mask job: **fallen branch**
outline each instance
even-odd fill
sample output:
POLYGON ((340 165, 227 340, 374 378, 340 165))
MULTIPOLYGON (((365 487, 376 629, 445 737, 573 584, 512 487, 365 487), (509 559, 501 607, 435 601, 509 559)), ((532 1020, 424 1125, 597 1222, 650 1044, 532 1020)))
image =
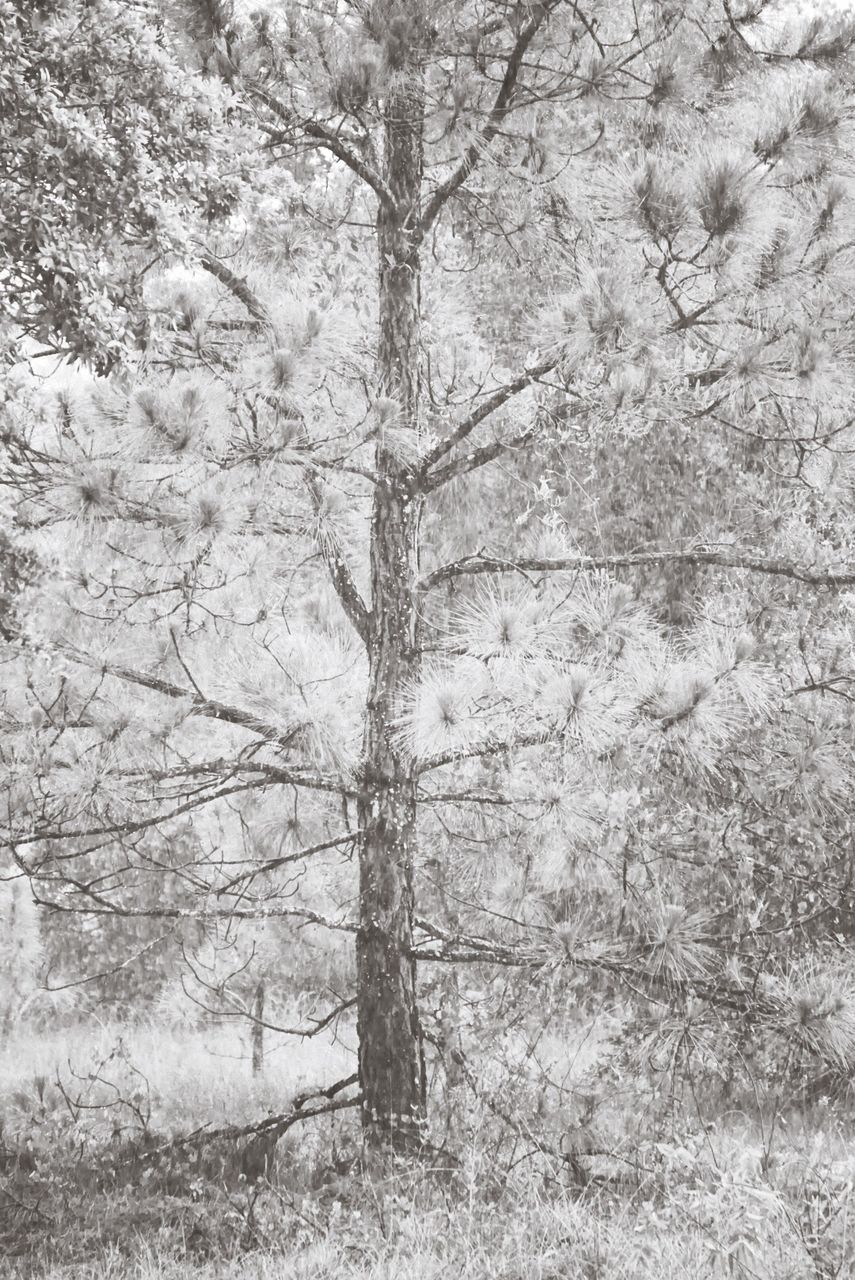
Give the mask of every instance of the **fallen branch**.
POLYGON ((152 1160, 170 1151, 191 1146, 199 1146, 219 1140, 237 1140, 244 1137, 275 1136, 276 1140, 297 1122, 359 1106, 362 1100, 361 1093, 351 1098, 337 1099, 336 1095, 345 1089, 358 1082, 358 1074, 354 1074, 326 1088, 306 1092, 295 1097, 290 1109, 286 1112, 270 1116, 262 1121, 242 1126, 226 1126, 212 1131, 203 1125, 190 1133, 170 1140, 141 1154, 143 1159, 152 1160), (315 1107, 306 1108, 305 1103, 315 1098, 325 1098, 330 1101, 315 1107))

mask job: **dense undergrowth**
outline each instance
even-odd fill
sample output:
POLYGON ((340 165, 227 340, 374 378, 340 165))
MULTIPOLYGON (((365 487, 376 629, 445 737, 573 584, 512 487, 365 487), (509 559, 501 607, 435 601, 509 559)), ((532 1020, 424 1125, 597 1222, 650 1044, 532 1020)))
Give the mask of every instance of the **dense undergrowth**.
MULTIPOLYGON (((436 1114, 453 1107, 455 1120, 415 1162, 365 1160, 353 1111, 291 1128, 268 1161, 247 1139, 172 1143, 200 1124, 249 1123, 286 1106, 296 1090, 351 1059, 347 1043, 314 1042, 272 1055, 260 1076, 252 1077, 240 1038, 232 1030, 180 1031, 106 1027, 45 1034, 20 1031, 7 1041, 0 1063, 3 1103, 0 1239, 4 1278, 68 1280, 274 1280, 453 1276, 510 1280, 658 1280, 741 1276, 785 1280, 824 1280, 851 1275, 855 1260, 850 1213, 855 1170, 850 1103, 845 1093, 806 1105, 777 1105, 768 1093, 727 1111, 709 1096, 692 1099, 692 1086, 653 1098, 648 1077, 599 1110, 596 1120, 582 1114, 559 1136, 545 1108, 540 1124, 507 1083, 501 1094, 462 1087, 436 1114)), ((480 1078, 490 1079, 490 1063, 478 1063, 480 1078)), ((568 1062, 580 1046, 566 1045, 568 1062)))

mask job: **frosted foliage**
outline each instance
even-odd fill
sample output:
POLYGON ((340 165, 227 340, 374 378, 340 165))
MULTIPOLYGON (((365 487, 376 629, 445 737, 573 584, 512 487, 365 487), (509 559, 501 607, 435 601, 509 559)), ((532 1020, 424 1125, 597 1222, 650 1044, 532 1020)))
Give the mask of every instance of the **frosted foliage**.
POLYGON ((766 981, 766 994, 779 1005, 784 1033, 793 1036, 805 1047, 833 1062, 850 1068, 855 1056, 855 976, 852 971, 850 957, 829 952, 826 956, 820 953, 802 959, 780 975, 770 976, 766 981))
MULTIPOLYGON (((15 748, 6 756, 8 783, 15 795, 13 826, 21 833, 47 821, 77 831, 138 821, 141 805, 156 803, 155 822, 168 820, 188 807, 186 763, 254 745, 250 778, 210 772, 207 790, 239 794, 264 781, 264 742, 273 744, 266 754, 350 776, 358 760, 365 679, 364 651, 356 647, 341 607, 316 571, 314 557, 337 553, 341 537, 351 543, 362 523, 363 497, 326 484, 320 475, 307 487, 304 449, 318 449, 320 437, 307 440, 304 395, 312 399, 320 372, 346 339, 347 320, 286 296, 278 304, 294 377, 281 372, 272 397, 237 388, 228 372, 202 376, 180 372, 165 380, 143 376, 131 388, 83 379, 60 394, 24 397, 12 410, 44 460, 45 483, 22 497, 21 518, 34 518, 33 545, 44 562, 56 567, 32 598, 28 623, 32 652, 13 660, 21 676, 7 685, 4 705, 15 748), (196 711, 212 703, 241 709, 237 722, 227 710, 212 753, 210 726, 196 711), (48 770, 53 780, 51 797, 37 788, 37 773, 48 770)), ((337 387, 345 388, 350 370, 345 366, 337 387)))
POLYGON ((460 605, 450 620, 449 645, 463 647, 470 656, 486 660, 504 658, 519 662, 555 651, 560 642, 559 626, 551 615, 548 604, 530 593, 499 590, 495 592, 485 591, 460 605))
POLYGON ((637 753, 675 751, 692 767, 714 768, 717 759, 767 707, 771 687, 765 668, 753 659, 753 643, 742 631, 701 629, 681 646, 688 656, 671 650, 664 634, 626 589, 597 576, 561 594, 498 590, 494 595, 484 590, 448 615, 444 640, 446 647, 460 655, 422 677, 401 706, 398 729, 408 749, 418 760, 444 753, 465 756, 475 747, 511 745, 519 740, 560 743, 569 758, 613 757, 624 746, 637 753))

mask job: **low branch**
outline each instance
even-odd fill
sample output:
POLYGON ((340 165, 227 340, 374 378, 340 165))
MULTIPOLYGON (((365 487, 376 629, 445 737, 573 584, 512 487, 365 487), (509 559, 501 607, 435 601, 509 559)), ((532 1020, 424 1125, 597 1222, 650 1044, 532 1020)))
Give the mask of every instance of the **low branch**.
POLYGON ((424 455, 420 465, 421 474, 425 479, 428 488, 433 487, 427 473, 432 466, 458 444, 465 440, 477 426, 516 395, 555 369, 558 363, 558 356, 552 355, 543 359, 485 398, 471 414, 454 428, 450 435, 438 443, 424 455))
POLYGON ((668 564, 706 565, 783 577, 814 586, 840 588, 855 585, 855 567, 822 568, 815 565, 801 565, 783 558, 758 556, 740 552, 737 548, 727 547, 716 549, 706 544, 686 551, 660 550, 601 556, 577 555, 556 558, 542 557, 508 559, 477 554, 440 567, 421 579, 418 589, 425 591, 453 578, 479 574, 577 572, 668 564))
POLYGON ((354 1074, 339 1081, 328 1088, 309 1091, 295 1097, 289 1111, 268 1117, 262 1121, 242 1126, 226 1126, 216 1130, 210 1130, 203 1126, 189 1134, 178 1137, 146 1152, 141 1153, 143 1158, 151 1160, 168 1151, 187 1146, 200 1146, 219 1139, 237 1139, 250 1136, 267 1135, 281 1137, 292 1125, 304 1120, 359 1106, 362 1100, 361 1093, 351 1098, 335 1100, 338 1093, 358 1082, 358 1074, 354 1074), (307 1109, 304 1103, 320 1097, 331 1099, 327 1103, 307 1109))

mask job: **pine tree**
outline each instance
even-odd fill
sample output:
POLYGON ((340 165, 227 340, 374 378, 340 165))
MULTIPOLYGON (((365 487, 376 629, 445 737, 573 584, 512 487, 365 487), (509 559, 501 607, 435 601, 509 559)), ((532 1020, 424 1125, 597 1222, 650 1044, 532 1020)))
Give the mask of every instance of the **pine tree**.
MULTIPOLYGON (((459 963, 518 968, 534 977, 577 969, 687 1008, 752 1016, 834 1059, 852 1058, 851 980, 832 964, 835 1000, 769 938, 804 946, 808 916, 832 942, 847 895, 853 524, 832 495, 851 494, 849 288, 852 278, 849 104, 853 27, 819 21, 792 29, 771 4, 480 4, 377 3, 242 11, 214 4, 179 38, 165 15, 155 43, 195 68, 188 93, 210 95, 213 182, 227 154, 242 180, 228 215, 213 225, 192 214, 185 162, 156 85, 149 130, 168 183, 163 214, 187 219, 178 247, 167 238, 138 292, 137 354, 92 334, 70 347, 102 373, 123 356, 122 375, 72 384, 51 404, 22 383, 5 410, 6 475, 15 525, 49 573, 30 599, 6 668, 7 849, 50 911, 300 921, 354 938, 360 1102, 368 1139, 404 1147, 423 1131, 428 1108, 419 968, 459 963), (198 856, 176 869, 156 849, 192 813, 198 856), (680 511, 654 461, 683 451, 692 479, 680 511), (140 898, 146 875, 170 878, 182 904, 154 907, 140 898), (679 570, 687 605, 676 622, 661 599, 679 570), (807 813, 813 860, 790 856, 795 826, 807 813), (588 485, 614 506, 605 529, 584 505, 588 485), (640 467, 657 498, 653 514, 632 492, 640 467), (650 538, 619 545, 640 519, 650 538), (358 850, 358 884, 341 855, 358 850)), ((81 319, 34 270, 12 293, 59 342, 81 319)), ((45 19, 51 42, 74 6, 45 19)), ((99 140, 111 117, 86 115, 99 140)), ((80 210, 76 188, 51 197, 80 210)))

